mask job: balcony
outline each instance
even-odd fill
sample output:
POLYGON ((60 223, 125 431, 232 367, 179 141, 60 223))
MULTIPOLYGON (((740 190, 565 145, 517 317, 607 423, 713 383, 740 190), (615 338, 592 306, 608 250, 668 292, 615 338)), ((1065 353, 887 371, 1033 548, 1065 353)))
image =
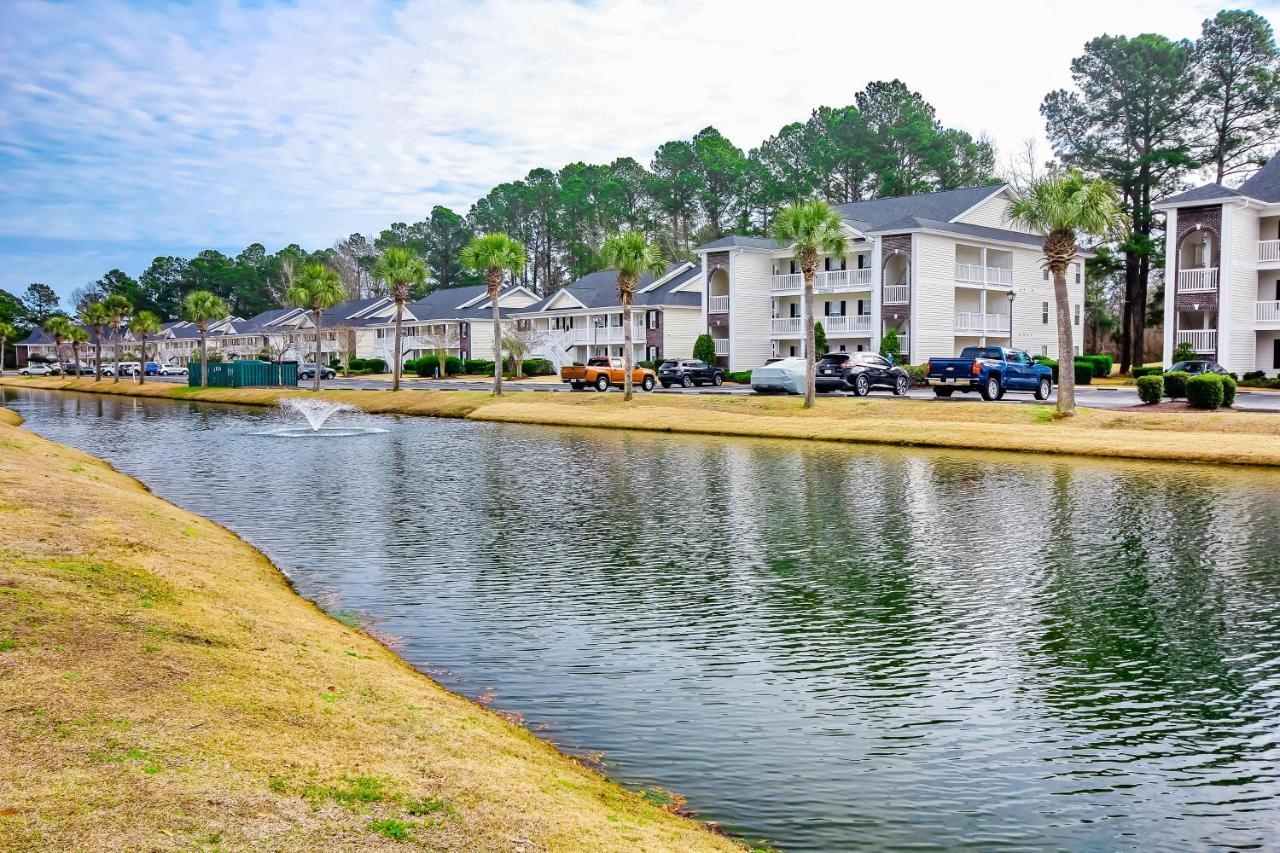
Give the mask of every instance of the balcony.
POLYGON ((1177 288, 1178 292, 1215 292, 1218 288, 1218 268, 1182 269, 1178 274, 1178 281, 1177 288))
MULTIPOLYGON (((814 293, 827 293, 870 288, 872 281, 872 269, 859 269, 815 272, 814 293)), ((800 294, 803 289, 803 273, 773 275, 770 292, 774 294, 800 294)))
POLYGON ((883 303, 887 305, 890 304, 905 304, 909 303, 910 297, 910 286, 906 284, 899 285, 887 285, 883 287, 883 303))
POLYGON ((1258 252, 1258 261, 1274 263, 1280 262, 1280 240, 1259 241, 1258 252))
POLYGON ((1216 343, 1217 329, 1202 329, 1196 330, 1178 331, 1176 335, 1176 344, 1188 343, 1197 354, 1212 353, 1216 351, 1216 343))
POLYGON ((956 266, 956 281, 969 284, 1008 286, 1012 285, 1012 270, 999 267, 984 266, 973 264, 958 264, 956 266))
POLYGON ((727 295, 722 296, 712 296, 708 297, 708 313, 728 313, 730 297, 727 295))
POLYGON ((722 356, 729 357, 729 339, 725 338, 713 338, 713 342, 715 347, 715 354, 717 357, 722 356))
MULTIPOLYGON (((871 329, 871 314, 853 315, 815 316, 815 322, 822 324, 825 333, 829 336, 869 336, 871 329)), ((772 333, 773 337, 796 338, 804 337, 805 333, 803 317, 788 317, 772 319, 772 333)))
POLYGON ((992 333, 999 333, 1008 334, 1010 330, 1010 316, 1005 314, 987 314, 972 312, 962 312, 955 315, 955 331, 960 334, 973 334, 980 335, 992 333))
POLYGON ((1280 300, 1272 301, 1258 301, 1256 304, 1256 322, 1261 323, 1280 323, 1280 300))

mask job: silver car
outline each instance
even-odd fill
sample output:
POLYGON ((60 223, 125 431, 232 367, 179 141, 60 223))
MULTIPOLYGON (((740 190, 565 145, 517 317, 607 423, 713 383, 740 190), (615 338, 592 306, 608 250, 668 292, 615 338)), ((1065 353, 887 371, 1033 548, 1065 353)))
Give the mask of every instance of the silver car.
POLYGON ((764 394, 774 393, 803 394, 805 389, 806 369, 806 360, 798 357, 791 357, 775 361, 751 371, 751 386, 753 391, 764 394))

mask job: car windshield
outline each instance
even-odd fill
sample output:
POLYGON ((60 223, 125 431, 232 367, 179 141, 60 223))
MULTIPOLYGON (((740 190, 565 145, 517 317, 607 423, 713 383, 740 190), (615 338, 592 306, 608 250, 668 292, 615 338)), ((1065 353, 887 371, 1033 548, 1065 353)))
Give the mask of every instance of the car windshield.
POLYGON ((1003 358, 1003 351, 998 347, 984 347, 968 346, 963 349, 960 357, 972 359, 992 359, 999 360, 1003 358))
POLYGON ((678 367, 678 362, 673 360, 669 360, 661 362, 660 369, 669 369, 678 367))
POLYGON ((605 367, 610 366, 609 358, 605 357, 596 357, 588 360, 588 366, 605 367))

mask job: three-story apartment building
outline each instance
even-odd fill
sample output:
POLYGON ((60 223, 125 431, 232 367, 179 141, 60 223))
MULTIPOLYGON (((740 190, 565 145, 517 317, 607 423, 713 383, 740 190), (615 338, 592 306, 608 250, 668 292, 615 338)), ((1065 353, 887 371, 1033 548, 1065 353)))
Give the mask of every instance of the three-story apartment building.
MULTIPOLYGON (((1052 283, 1042 265, 1042 236, 1016 228, 1006 217, 1013 192, 1004 184, 858 202, 836 206, 849 240, 843 256, 822 256, 815 282, 815 321, 822 324, 831 351, 877 350, 886 331, 896 329, 904 360, 919 363, 930 357, 953 356, 968 345, 1006 345, 1057 358, 1057 330, 1052 283)), ((718 361, 732 370, 751 369, 770 358, 803 355, 804 339, 802 294, 803 280, 793 249, 772 239, 732 235, 697 248, 703 260, 705 302, 703 322, 715 341, 718 361)), ((1082 253, 1071 266, 1068 282, 1077 351, 1081 343, 1084 294, 1082 253)))
POLYGON ((1280 155, 1276 156, 1237 189, 1211 183, 1164 199, 1154 207, 1166 212, 1166 285, 1163 360, 1167 366, 1179 344, 1188 344, 1197 354, 1218 362, 1236 375, 1259 370, 1270 376, 1280 375, 1280 155))

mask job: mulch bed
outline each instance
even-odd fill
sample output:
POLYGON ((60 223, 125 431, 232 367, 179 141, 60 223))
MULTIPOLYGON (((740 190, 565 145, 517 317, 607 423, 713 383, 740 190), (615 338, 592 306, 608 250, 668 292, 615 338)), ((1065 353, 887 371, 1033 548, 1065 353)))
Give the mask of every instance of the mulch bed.
MULTIPOLYGON (((1168 401, 1155 404, 1147 404, 1141 403, 1133 405, 1129 408, 1146 412, 1169 412, 1192 413, 1202 413, 1209 410, 1194 409, 1185 401, 1168 401)), ((1223 407, 1212 411, 1219 412, 1234 412, 1238 410, 1233 407, 1223 407)))

